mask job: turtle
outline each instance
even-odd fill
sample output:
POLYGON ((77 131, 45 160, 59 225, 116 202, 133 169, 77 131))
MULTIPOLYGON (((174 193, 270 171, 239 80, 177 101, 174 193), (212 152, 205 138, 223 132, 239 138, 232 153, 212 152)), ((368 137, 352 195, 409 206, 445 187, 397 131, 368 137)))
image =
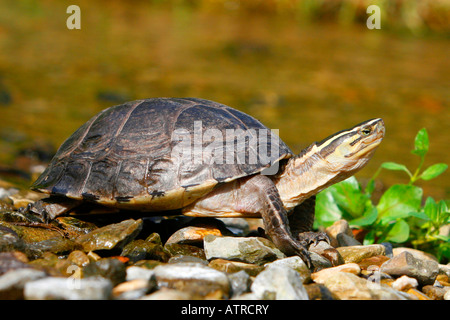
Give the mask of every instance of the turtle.
POLYGON ((385 129, 382 118, 367 120, 349 129, 340 131, 318 142, 313 143, 296 155, 274 132, 252 116, 220 103, 198 98, 152 98, 128 102, 105 109, 94 116, 71 135, 60 147, 48 166, 32 185, 31 189, 51 195, 30 205, 28 210, 49 221, 83 203, 89 202, 122 210, 139 211, 149 215, 161 215, 166 212, 195 217, 262 217, 265 235, 287 256, 298 255, 311 267, 311 261, 307 248, 308 243, 323 238, 323 234, 312 232, 314 217, 315 195, 329 186, 350 177, 368 162, 384 137, 385 129))

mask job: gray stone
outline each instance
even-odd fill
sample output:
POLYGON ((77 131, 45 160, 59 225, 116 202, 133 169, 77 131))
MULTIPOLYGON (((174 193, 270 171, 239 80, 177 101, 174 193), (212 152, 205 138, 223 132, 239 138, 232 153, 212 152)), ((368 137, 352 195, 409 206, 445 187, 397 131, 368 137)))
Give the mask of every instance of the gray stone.
POLYGON ((31 268, 31 267, 28 263, 28 259, 23 252, 0 252, 0 275, 1 275, 11 270, 25 268, 31 268))
POLYGON ((429 260, 437 262, 438 261, 436 257, 431 254, 427 253, 423 251, 411 248, 403 247, 393 248, 393 256, 395 256, 399 255, 404 252, 407 252, 414 256, 416 259, 423 260, 429 260))
POLYGON ((241 270, 241 271, 227 275, 230 282, 231 287, 232 297, 234 297, 239 296, 248 291, 249 291, 250 277, 245 271, 241 270))
POLYGON ((244 236, 248 234, 250 230, 250 228, 249 224, 247 220, 243 218, 216 218, 219 220, 223 222, 227 228, 237 236, 244 236))
POLYGON ((340 247, 349 246, 356 246, 363 245, 352 236, 350 236, 344 233, 339 233, 336 238, 338 242, 338 246, 340 247))
POLYGON ((382 264, 380 271, 389 274, 393 276, 400 276, 404 275, 418 279, 420 285, 433 284, 439 272, 439 266, 437 262, 428 259, 422 260, 416 258, 409 252, 405 251, 382 264))
POLYGON ((0 224, 0 252, 15 251, 24 251, 26 246, 25 242, 23 241, 15 231, 8 227, 0 224))
POLYGON ((47 275, 44 271, 28 268, 24 268, 20 269, 12 270, 0 276, 0 300, 12 300, 23 299, 23 293, 24 287, 27 282, 35 280, 46 277, 47 275))
POLYGON ((155 271, 152 269, 145 268, 136 266, 131 266, 126 269, 126 280, 129 281, 137 279, 144 279, 149 280, 155 277, 155 271))
POLYGON ((393 245, 391 243, 387 242, 380 243, 385 247, 385 256, 389 258, 392 258, 393 256, 393 245))
POLYGON ((204 247, 206 258, 209 260, 214 258, 218 258, 262 265, 263 264, 280 258, 284 258, 285 256, 274 244, 265 238, 255 237, 220 237, 209 235, 204 238, 204 247))
POLYGON ((319 254, 314 252, 309 252, 309 255, 315 270, 319 270, 332 267, 333 266, 331 262, 327 259, 319 254))
POLYGON ((265 265, 266 267, 271 266, 286 266, 290 268, 299 273, 303 281, 303 283, 308 283, 311 279, 311 272, 310 270, 302 259, 298 256, 294 256, 286 258, 280 259, 279 259, 265 265))
POLYGON ((113 286, 110 280, 100 277, 94 277, 83 279, 67 278, 51 277, 48 277, 33 281, 25 283, 24 293, 25 299, 30 300, 102 300, 109 299, 111 296, 113 286))
POLYGON ((87 278, 88 277, 93 277, 100 276, 111 280, 112 284, 116 285, 124 281, 126 277, 126 268, 124 264, 117 259, 113 258, 105 258, 98 261, 92 262, 83 268, 83 276, 87 278))
POLYGON ((230 293, 230 283, 226 274, 204 265, 195 263, 180 263, 176 264, 170 264, 157 266, 154 270, 157 283, 159 287, 166 287, 182 291, 186 291, 203 296, 217 292, 222 297, 228 297, 230 293))
POLYGON ((299 273, 295 271, 291 268, 285 265, 274 265, 268 267, 256 277, 251 287, 251 290, 255 295, 259 299, 291 300, 308 300, 308 294, 303 284, 303 280, 299 273))

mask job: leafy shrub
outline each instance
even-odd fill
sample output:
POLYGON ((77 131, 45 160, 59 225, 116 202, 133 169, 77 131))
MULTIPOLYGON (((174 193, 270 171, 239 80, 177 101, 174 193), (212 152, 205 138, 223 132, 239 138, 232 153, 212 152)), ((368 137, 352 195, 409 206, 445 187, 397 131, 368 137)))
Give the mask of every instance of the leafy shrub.
POLYGON ((369 182, 364 190, 354 177, 345 180, 328 188, 317 195, 316 214, 316 226, 328 226, 340 219, 346 219, 352 227, 364 229, 366 233, 364 240, 364 244, 387 241, 395 243, 400 243, 435 254, 440 259, 450 260, 450 237, 440 233, 441 227, 450 224, 450 210, 445 200, 437 202, 429 196, 423 204, 423 189, 413 184, 419 180, 431 180, 444 172, 448 166, 442 163, 432 165, 424 170, 422 170, 429 147, 429 141, 426 129, 421 129, 415 139, 413 154, 420 157, 420 164, 413 174, 405 165, 392 162, 384 162, 369 182), (408 184, 395 184, 388 188, 382 195, 377 205, 373 203, 372 196, 375 186, 375 180, 382 169, 403 171, 409 176, 410 180, 408 184))

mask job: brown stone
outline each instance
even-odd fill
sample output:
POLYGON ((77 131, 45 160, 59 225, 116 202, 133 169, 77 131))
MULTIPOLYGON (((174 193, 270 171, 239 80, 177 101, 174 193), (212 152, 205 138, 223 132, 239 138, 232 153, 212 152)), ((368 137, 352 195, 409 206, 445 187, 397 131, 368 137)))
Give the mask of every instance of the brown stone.
POLYGON ((369 267, 374 265, 379 267, 385 262, 389 260, 389 258, 383 255, 379 255, 367 258, 366 258, 360 261, 358 264, 362 270, 367 270, 368 268, 369 267))

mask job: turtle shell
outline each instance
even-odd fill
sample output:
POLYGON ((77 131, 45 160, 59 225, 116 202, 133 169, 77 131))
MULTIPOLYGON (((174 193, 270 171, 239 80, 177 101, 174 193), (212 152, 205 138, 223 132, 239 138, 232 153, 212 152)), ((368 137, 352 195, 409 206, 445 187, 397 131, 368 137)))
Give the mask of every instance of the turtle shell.
POLYGON ((207 100, 190 98, 157 98, 134 101, 112 107, 101 111, 78 129, 63 143, 49 165, 32 186, 32 189, 53 195, 57 195, 97 202, 104 205, 143 211, 154 211, 171 210, 181 208, 204 196, 213 189, 215 185, 258 173, 282 159, 292 157, 292 151, 269 129, 251 116, 227 106, 207 100), (247 134, 247 139, 239 139, 237 133, 247 134))

